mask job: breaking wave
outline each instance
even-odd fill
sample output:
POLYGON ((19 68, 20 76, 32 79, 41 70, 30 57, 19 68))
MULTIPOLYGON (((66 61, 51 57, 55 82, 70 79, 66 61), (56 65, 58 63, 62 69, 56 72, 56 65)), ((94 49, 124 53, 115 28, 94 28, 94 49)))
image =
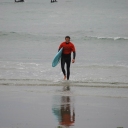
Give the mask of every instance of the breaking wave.
POLYGON ((119 40, 123 41, 124 40, 128 40, 128 37, 100 37, 90 36, 86 36, 85 35, 84 40, 119 40))
MULTIPOLYGON (((10 32, 6 32, 0 31, 0 37, 10 36, 14 36, 23 37, 21 36, 26 37, 30 37, 28 38, 32 37, 30 38, 36 37, 41 38, 43 36, 48 36, 47 33, 43 33, 43 35, 42 35, 38 33, 39 34, 28 33, 16 32, 12 31, 10 32)), ((82 38, 82 35, 77 38, 80 38, 82 39, 83 37, 83 40, 110 40, 117 41, 115 40, 124 41, 128 41, 128 37, 105 37, 91 36, 83 36, 82 38)), ((57 37, 60 37, 59 33, 58 35, 54 35, 57 37)), ((53 36, 52 34, 53 38, 56 38, 53 36)))

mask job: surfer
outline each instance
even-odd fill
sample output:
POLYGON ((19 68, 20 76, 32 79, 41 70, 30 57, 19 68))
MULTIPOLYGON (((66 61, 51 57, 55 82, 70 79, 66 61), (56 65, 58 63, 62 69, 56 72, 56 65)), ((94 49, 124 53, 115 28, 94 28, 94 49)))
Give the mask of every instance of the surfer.
POLYGON ((65 79, 69 80, 70 75, 70 71, 71 57, 71 52, 73 52, 73 56, 72 63, 76 62, 75 61, 76 52, 74 44, 71 42, 70 43, 70 38, 71 37, 67 36, 65 37, 65 41, 60 44, 58 52, 63 46, 63 50, 61 58, 61 68, 64 76, 64 80, 67 80, 65 79), (65 68, 65 64, 66 62, 67 74, 66 73, 65 68))
POLYGON ((53 2, 58 2, 55 0, 51 0, 51 4, 53 2))
POLYGON ((24 0, 17 0, 19 1, 15 0, 15 2, 24 2, 24 0))

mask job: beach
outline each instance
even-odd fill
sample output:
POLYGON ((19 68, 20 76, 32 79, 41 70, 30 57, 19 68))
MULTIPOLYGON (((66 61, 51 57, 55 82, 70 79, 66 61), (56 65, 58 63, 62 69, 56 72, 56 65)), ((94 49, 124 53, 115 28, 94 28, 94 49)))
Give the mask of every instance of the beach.
POLYGON ((58 86, 13 86, 9 86, 1 85, 0 88, 0 128, 34 128, 36 127, 41 128, 43 127, 48 128, 52 127, 53 128, 83 128, 87 127, 94 128, 119 128, 117 127, 123 128, 127 128, 128 122, 127 123, 128 115, 128 90, 125 88, 107 88, 103 87, 99 88, 93 87, 75 87, 66 85, 58 86), (63 105, 69 108, 65 111, 70 111, 70 114, 73 119, 72 123, 66 122, 61 125, 62 117, 61 110, 63 107, 63 105), (74 118, 72 116, 74 112, 74 118))
POLYGON ((24 0, 24 2, 14 2, 14 0, 1 0, 0 3, 0 128, 128 128, 128 47, 128 4, 127 0, 113 0, 109 1, 103 0, 58 0, 58 2, 53 2, 46 0, 24 0), (65 40, 65 36, 71 36, 71 42, 75 45, 76 51, 76 56, 75 63, 71 64, 70 78, 69 81, 64 81, 60 63, 56 67, 52 68, 52 61, 58 51, 59 45, 65 40))

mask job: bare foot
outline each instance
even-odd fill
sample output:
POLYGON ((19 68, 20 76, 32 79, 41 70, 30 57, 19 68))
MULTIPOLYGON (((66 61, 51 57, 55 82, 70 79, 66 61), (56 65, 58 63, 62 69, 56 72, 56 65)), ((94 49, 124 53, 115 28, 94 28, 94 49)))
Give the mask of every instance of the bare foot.
POLYGON ((64 80, 66 80, 66 74, 64 77, 64 80))

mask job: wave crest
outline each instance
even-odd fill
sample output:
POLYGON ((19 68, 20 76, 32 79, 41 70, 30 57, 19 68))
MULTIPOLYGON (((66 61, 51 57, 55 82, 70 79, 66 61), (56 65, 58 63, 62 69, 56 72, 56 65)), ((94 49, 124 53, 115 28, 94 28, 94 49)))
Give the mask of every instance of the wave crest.
POLYGON ((128 40, 128 37, 101 37, 89 36, 85 36, 85 38, 83 39, 88 40, 128 40))

